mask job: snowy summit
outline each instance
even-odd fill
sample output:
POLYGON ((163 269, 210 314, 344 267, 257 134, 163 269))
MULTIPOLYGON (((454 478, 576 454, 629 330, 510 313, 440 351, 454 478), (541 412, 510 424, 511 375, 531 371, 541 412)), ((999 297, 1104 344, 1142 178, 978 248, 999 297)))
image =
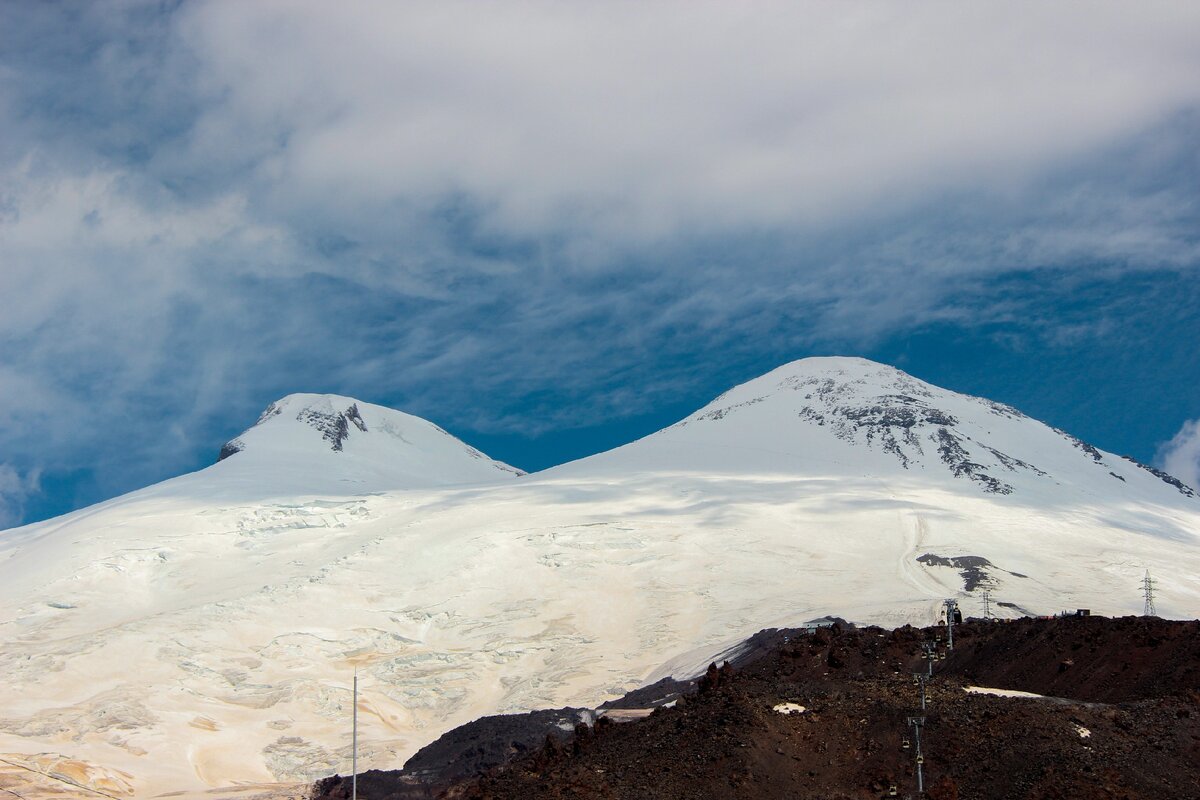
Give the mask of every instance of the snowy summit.
POLYGON ((1176 500, 1175 494, 1194 499, 1195 491, 1175 478, 1133 460, 1103 452, 1073 436, 1031 418, 1011 406, 938 388, 895 368, 859 358, 829 357, 798 360, 736 387, 677 424, 637 442, 562 468, 572 473, 594 469, 776 473, 814 476, 872 476, 932 483, 1000 495, 1016 492, 1062 498, 1063 492, 1176 500))
POLYGON ((504 480, 524 473, 486 456, 427 420, 395 410, 336 395, 292 394, 269 405, 252 428, 222 446, 215 469, 223 481, 233 479, 233 475, 267 483, 281 478, 316 492, 338 481, 363 491, 414 488, 504 480))

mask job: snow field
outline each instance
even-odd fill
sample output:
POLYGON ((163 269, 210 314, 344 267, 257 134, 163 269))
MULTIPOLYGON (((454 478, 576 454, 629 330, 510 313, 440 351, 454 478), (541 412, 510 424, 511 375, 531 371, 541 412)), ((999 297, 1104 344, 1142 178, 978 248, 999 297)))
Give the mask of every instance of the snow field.
POLYGON ((315 408, 329 431, 354 400, 305 396, 239 437, 245 449, 214 466, 68 516, 0 535, 0 755, 69 759, 82 780, 122 797, 308 780, 350 768, 350 675, 360 674, 360 769, 395 767, 442 732, 486 714, 597 704, 664 675, 696 675, 723 649, 762 628, 789 626, 826 614, 887 626, 934 623, 943 599, 956 596, 965 615, 982 614, 981 591, 966 592, 959 569, 920 563, 920 555, 986 557, 994 612, 1012 616, 1084 607, 1108 616, 1141 613, 1140 579, 1147 568, 1158 582, 1160 615, 1193 618, 1200 609, 1200 502, 1111 454, 1094 456, 1046 426, 983 401, 945 392, 868 361, 815 359, 796 363, 732 391, 681 424, 618 450, 523 478, 421 420, 357 403, 366 431, 348 427, 341 451, 288 415, 315 408), (1013 490, 996 494, 943 460, 936 447, 942 423, 860 425, 861 419, 903 420, 913 397, 926 404, 925 417, 949 414, 970 462, 1013 490), (438 467, 410 481, 423 457, 438 467))

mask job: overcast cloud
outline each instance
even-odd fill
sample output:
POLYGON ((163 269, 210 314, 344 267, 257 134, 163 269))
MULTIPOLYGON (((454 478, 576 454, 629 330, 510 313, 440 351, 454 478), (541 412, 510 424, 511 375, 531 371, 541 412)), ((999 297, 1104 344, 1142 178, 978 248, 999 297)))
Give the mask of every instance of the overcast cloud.
POLYGON ((264 401, 291 391, 332 390, 394 403, 465 430, 538 432, 641 413, 696 387, 697 363, 714 353, 733 362, 753 351, 798 355, 822 347, 842 350, 937 319, 974 325, 1021 316, 1020 300, 989 298, 988 281, 1016 270, 1193 272, 1200 262, 1196 145, 1200 124, 1200 5, 1187 3, 778 3, 259 3, 0 4, 0 499, 11 519, 44 474, 98 470, 90 499, 202 464, 218 432, 251 420, 264 401))

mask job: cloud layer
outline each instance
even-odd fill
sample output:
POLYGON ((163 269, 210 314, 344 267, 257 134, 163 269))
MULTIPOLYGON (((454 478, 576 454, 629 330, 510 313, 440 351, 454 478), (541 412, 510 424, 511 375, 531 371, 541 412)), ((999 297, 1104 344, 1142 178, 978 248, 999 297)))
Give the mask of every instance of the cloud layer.
POLYGON ((837 223, 847 216, 922 200, 932 192, 985 185, 998 192, 1016 188, 1048 167, 1086 156, 1155 125, 1200 99, 1196 37, 1200 11, 1185 4, 1161 5, 1145 15, 1118 4, 1012 4, 982 9, 931 4, 853 8, 837 3, 739 5, 677 2, 650 4, 349 4, 334 11, 325 4, 199 5, 188 10, 176 29, 201 64, 202 86, 213 99, 173 156, 189 166, 204 158, 231 170, 247 166, 276 213, 333 215, 328 198, 338 197, 345 224, 382 204, 432 212, 453 198, 467 198, 484 229, 506 236, 572 233, 635 242, 687 232, 837 223))
POLYGON ((1164 470, 1195 488, 1200 488, 1200 420, 1188 420, 1182 427, 1177 434, 1160 449, 1158 461, 1164 470))
MULTIPOLYGON (((989 282, 1015 271, 1044 269, 1091 278, 1141 272, 1193 273, 1200 262, 1200 172, 1194 143, 1200 130, 1200 8, 1193 4, 1007 3, 993 5, 788 3, 746 6, 724 3, 193 3, 174 6, 132 1, 104 6, 0 4, 0 379, 0 461, 14 475, 91 473, 79 503, 195 466, 271 398, 294 390, 337 391, 402 406, 467 431, 537 433, 634 415, 720 385, 724 373, 818 349, 847 351, 934 321, 977 326, 1030 314, 1019 297, 995 298, 989 282)), ((1061 336, 1081 336, 1078 319, 1061 336)))

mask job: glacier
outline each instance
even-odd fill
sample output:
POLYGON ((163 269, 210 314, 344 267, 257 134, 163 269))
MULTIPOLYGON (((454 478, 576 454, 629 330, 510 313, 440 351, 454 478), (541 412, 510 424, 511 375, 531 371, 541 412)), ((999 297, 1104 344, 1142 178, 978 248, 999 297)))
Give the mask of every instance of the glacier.
POLYGON ((934 623, 942 600, 954 596, 966 614, 982 614, 984 590, 1002 617, 1085 607, 1109 616, 1141 613, 1140 578, 1148 569, 1157 581, 1159 614, 1191 619, 1200 609, 1200 500, 1191 488, 1141 464, 1107 453, 1002 404, 934 387, 891 367, 856 358, 813 358, 794 362, 733 389, 673 426, 611 451, 530 475, 489 458, 421 418, 344 397, 296 394, 279 400, 208 468, 55 519, 0 534, 0 779, 66 780, 115 797, 214 796, 299 783, 350 768, 350 676, 360 675, 360 768, 394 768, 440 733, 485 714, 596 704, 665 674, 680 674, 755 631, 829 614, 886 626, 934 623))

